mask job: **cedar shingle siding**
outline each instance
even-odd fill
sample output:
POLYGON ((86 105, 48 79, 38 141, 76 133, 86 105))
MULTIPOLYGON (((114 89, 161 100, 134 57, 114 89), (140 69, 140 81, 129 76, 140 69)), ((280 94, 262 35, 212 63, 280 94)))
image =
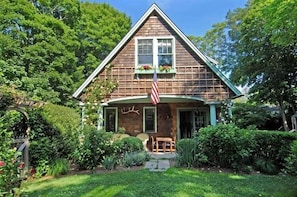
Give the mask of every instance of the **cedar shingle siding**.
MULTIPOLYGON (((142 37, 147 36, 151 37, 156 36, 175 36, 176 52, 176 74, 158 74, 159 93, 162 95, 182 95, 199 97, 207 101, 217 101, 235 96, 233 92, 224 84, 220 78, 216 76, 214 72, 209 69, 203 62, 183 41, 160 17, 155 16, 151 16, 138 30, 132 39, 130 39, 116 55, 112 60, 111 63, 114 67, 112 68, 111 77, 117 79, 119 83, 118 88, 111 94, 110 99, 132 96, 144 96, 151 92, 152 74, 138 75, 134 74, 135 64, 135 37, 142 37)), ((104 71, 99 74, 99 78, 104 78, 106 73, 104 71)))

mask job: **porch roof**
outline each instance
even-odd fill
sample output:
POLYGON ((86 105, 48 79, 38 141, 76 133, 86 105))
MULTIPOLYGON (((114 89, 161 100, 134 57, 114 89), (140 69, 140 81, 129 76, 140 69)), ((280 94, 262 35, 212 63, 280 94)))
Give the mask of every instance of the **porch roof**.
MULTIPOLYGON (((159 95, 160 99, 160 103, 181 103, 188 102, 186 103, 193 102, 199 102, 204 104, 206 103, 204 99, 199 97, 188 96, 180 95, 181 96, 175 95, 161 95, 163 94, 159 95)), ((151 103, 150 98, 147 94, 146 96, 140 96, 126 97, 114 99, 109 100, 106 104, 116 104, 135 103, 151 103)))

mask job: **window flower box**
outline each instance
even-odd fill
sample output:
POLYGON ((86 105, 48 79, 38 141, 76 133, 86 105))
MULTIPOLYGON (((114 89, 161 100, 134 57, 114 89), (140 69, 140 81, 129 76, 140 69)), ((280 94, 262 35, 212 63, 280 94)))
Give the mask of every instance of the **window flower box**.
POLYGON ((137 69, 141 71, 144 71, 153 70, 153 66, 149 65, 139 65, 137 69))
POLYGON ((159 67, 159 71, 164 72, 170 72, 172 70, 172 66, 170 65, 165 64, 160 66, 159 67))
MULTIPOLYGON (((135 70, 135 74, 153 74, 154 72, 154 67, 150 65, 139 65, 135 70)), ((163 65, 156 68, 156 72, 159 74, 172 74, 176 73, 176 71, 172 66, 168 65, 163 65)))
POLYGON ((135 69, 135 73, 138 74, 150 74, 154 73, 154 69, 152 65, 144 64, 142 65, 137 65, 139 66, 135 69))

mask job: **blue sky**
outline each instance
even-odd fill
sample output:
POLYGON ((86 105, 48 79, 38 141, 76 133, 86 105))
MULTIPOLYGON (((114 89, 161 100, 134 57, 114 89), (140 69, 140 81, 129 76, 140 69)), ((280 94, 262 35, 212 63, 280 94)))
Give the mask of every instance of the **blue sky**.
POLYGON ((179 29, 183 31, 185 35, 202 36, 209 30, 210 30, 213 24, 224 21, 227 13, 229 10, 233 10, 237 8, 244 7, 248 0, 89 0, 90 2, 105 3, 109 4, 121 12, 125 13, 127 16, 131 17, 133 25, 137 22, 149 7, 155 2, 179 28, 179 29))

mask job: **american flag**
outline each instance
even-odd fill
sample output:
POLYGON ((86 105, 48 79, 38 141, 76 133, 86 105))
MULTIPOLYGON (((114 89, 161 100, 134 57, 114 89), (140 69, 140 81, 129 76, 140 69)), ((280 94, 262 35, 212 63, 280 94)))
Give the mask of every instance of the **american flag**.
POLYGON ((151 96, 151 102, 154 106, 155 105, 160 102, 159 93, 157 80, 157 76, 156 69, 154 69, 153 81, 152 85, 151 96))

